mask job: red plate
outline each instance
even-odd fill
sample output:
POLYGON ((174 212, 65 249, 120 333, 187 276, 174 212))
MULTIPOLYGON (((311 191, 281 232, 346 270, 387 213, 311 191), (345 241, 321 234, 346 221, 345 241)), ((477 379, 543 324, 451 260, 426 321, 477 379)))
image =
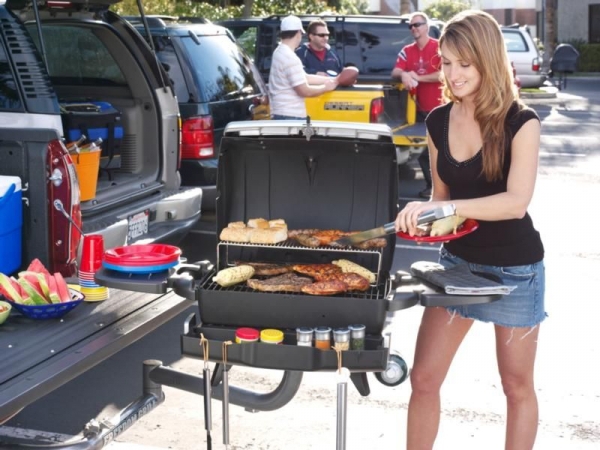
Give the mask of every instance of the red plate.
POLYGON ((181 254, 181 249, 175 246, 163 244, 147 244, 143 245, 135 245, 118 247, 105 251, 104 256, 104 261, 110 264, 125 266, 154 266, 162 264, 169 264, 178 260, 181 254))
POLYGON ((403 239, 410 240, 417 242, 427 242, 431 243, 438 242, 444 242, 454 240, 473 232, 477 229, 479 224, 476 220, 470 219, 466 219, 464 223, 460 226, 455 234, 451 233, 446 235, 438 236, 411 236, 407 233, 402 232, 398 232, 397 236, 403 239))

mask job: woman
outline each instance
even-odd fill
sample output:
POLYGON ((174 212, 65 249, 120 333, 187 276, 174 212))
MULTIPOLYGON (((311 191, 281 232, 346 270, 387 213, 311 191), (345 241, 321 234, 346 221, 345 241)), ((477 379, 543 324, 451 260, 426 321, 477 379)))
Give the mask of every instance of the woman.
POLYGON ((533 379, 539 326, 546 316, 544 308, 544 286, 543 245, 527 211, 534 189, 539 154, 540 123, 536 113, 519 102, 513 81, 512 72, 499 26, 492 16, 482 11, 464 11, 447 22, 440 40, 445 104, 432 111, 426 120, 433 181, 431 202, 411 202, 398 214, 396 228, 414 235, 418 214, 452 202, 459 216, 476 219, 480 225, 478 230, 457 240, 446 242, 440 250, 440 263, 447 267, 467 262, 472 270, 497 275, 506 285, 517 286, 512 293, 493 303, 455 307, 425 309, 418 335, 413 369, 411 375, 412 393, 409 405, 407 443, 408 450, 432 449, 440 423, 440 389, 456 351, 475 320, 494 323, 498 368, 507 402, 506 450, 531 449, 534 444, 538 422, 538 408, 533 379))

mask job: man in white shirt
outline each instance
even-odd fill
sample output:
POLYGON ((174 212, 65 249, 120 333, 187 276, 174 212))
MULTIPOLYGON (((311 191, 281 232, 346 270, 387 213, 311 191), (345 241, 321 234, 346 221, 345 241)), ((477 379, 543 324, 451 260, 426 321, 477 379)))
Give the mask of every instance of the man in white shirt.
POLYGON ((306 110, 304 98, 309 97, 314 97, 333 90, 337 87, 337 79, 333 77, 325 77, 317 75, 305 74, 302 63, 294 51, 300 45, 304 32, 301 21, 298 17, 291 15, 286 17, 281 21, 280 34, 281 42, 273 53, 269 79, 269 91, 271 115, 272 119, 284 120, 289 119, 306 119, 306 110))

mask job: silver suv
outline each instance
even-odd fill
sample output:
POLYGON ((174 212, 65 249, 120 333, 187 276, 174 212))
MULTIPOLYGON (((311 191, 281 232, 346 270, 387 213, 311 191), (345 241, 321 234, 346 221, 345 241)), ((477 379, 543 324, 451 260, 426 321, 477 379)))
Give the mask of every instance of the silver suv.
POLYGON ((542 56, 534 42, 526 26, 511 25, 502 27, 502 31, 509 56, 516 70, 516 74, 520 80, 523 88, 533 88, 542 86, 547 76, 541 71, 542 61, 542 56))
POLYGON ((37 13, 29 0, 0 1, 0 98, 0 175, 18 176, 24 189, 22 260, 25 265, 37 257, 52 271, 59 271, 68 276, 74 274, 80 232, 102 234, 107 248, 139 242, 178 243, 200 218, 201 188, 182 188, 178 168, 180 162, 179 121, 178 104, 168 76, 148 45, 129 23, 107 8, 119 0, 72 0, 68 2, 39 2, 37 13), (76 128, 91 137, 93 130, 112 130, 106 142, 119 150, 100 161, 100 169, 92 170, 87 178, 77 176, 73 160, 78 157, 67 153, 65 143, 74 140, 66 121, 65 107, 74 105, 87 108, 91 105, 109 106, 119 120, 114 126, 85 123, 85 119, 94 120, 102 115, 85 110, 78 115, 84 125, 76 128), (96 187, 92 197, 82 197, 82 183, 89 183, 93 176, 96 187))

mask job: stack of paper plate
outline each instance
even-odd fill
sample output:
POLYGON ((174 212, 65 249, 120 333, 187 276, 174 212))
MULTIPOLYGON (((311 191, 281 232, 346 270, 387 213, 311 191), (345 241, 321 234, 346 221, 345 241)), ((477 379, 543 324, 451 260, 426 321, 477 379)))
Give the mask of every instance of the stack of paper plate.
POLYGON ((105 251, 102 265, 107 269, 128 273, 144 274, 155 273, 167 270, 179 264, 179 260, 181 253, 181 249, 175 246, 163 244, 146 244, 142 245, 137 245, 118 247, 105 251))

